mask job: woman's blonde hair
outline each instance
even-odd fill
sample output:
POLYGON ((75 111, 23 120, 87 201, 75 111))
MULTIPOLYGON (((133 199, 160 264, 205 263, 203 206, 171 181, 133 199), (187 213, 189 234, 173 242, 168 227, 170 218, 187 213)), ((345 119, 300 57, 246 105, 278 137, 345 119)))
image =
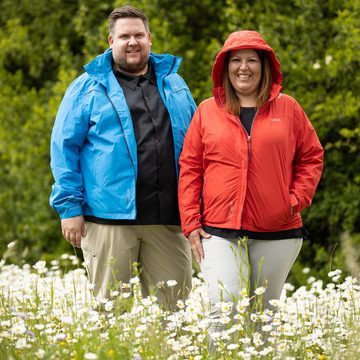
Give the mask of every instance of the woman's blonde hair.
MULTIPOLYGON (((255 50, 259 56, 261 63, 261 77, 257 99, 257 107, 261 106, 268 100, 270 92, 272 81, 272 76, 270 62, 268 55, 265 51, 255 50)), ((224 64, 223 81, 223 85, 225 93, 226 101, 226 105, 227 111, 233 114, 238 115, 240 114, 240 103, 235 91, 230 81, 228 70, 230 52, 228 52, 225 59, 224 64)))

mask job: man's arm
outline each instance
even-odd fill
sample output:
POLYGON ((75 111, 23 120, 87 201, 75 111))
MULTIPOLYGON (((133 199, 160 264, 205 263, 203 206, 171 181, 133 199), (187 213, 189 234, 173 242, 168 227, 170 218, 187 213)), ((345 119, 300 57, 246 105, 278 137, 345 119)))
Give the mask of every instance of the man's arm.
POLYGON ((75 246, 80 246, 81 235, 85 233, 82 212, 82 206, 84 202, 83 176, 80 169, 80 153, 87 136, 89 122, 85 104, 86 104, 84 97, 79 90, 78 80, 76 80, 68 89, 62 101, 57 114, 52 133, 51 140, 51 167, 55 182, 52 189, 50 200, 50 204, 59 214, 62 221, 62 229, 64 237, 75 246))

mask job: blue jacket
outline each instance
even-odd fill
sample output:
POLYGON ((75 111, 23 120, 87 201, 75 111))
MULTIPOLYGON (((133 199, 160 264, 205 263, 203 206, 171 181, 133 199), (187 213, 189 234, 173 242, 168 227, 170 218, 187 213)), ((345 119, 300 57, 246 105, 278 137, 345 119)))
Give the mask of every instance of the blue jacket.
MULTIPOLYGON (((109 49, 85 66, 86 72, 77 78, 68 88, 58 110, 51 138, 51 167, 55 181, 50 198, 50 202, 62 219, 82 215, 89 215, 109 219, 136 219, 137 146, 130 112, 122 89, 112 71, 112 53, 109 49)), ((159 93, 170 115, 173 136, 176 168, 178 173, 178 161, 186 131, 196 107, 195 103, 185 82, 177 73, 182 59, 168 54, 163 55, 150 53, 150 61, 155 71, 159 93)))

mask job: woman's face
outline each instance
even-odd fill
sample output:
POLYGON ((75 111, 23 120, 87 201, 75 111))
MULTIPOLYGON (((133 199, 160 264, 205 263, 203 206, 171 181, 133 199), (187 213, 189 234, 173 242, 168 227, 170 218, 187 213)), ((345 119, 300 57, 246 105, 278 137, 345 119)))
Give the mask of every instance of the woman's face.
POLYGON ((239 50, 230 51, 228 68, 229 78, 232 85, 239 99, 244 98, 252 98, 256 99, 261 78, 261 61, 257 51, 250 49, 243 49, 239 50))

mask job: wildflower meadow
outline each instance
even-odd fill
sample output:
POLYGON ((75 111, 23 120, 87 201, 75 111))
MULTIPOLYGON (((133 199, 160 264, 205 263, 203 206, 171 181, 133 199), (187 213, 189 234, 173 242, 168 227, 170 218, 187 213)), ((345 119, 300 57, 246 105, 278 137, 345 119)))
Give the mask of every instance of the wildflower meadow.
MULTIPOLYGON (((309 276, 307 284, 296 289, 290 284, 285 284, 281 299, 272 303, 274 310, 261 311, 259 300, 266 289, 260 286, 255 292, 254 298, 250 298, 245 288, 240 294, 234 310, 232 303, 219 302, 221 315, 218 321, 224 330, 209 334, 210 319, 207 292, 200 274, 193 277, 193 289, 189 298, 184 301, 178 301, 176 311, 171 312, 160 309, 155 296, 141 298, 139 278, 135 275, 128 284, 123 284, 111 293, 111 298, 96 302, 91 293, 92 284, 88 282, 85 269, 79 264, 76 269, 66 266, 77 264, 80 260, 74 255, 63 254, 61 258, 50 262, 39 261, 33 265, 26 264, 21 267, 1 261, 0 266, 0 359, 166 359, 170 360, 185 359, 199 360, 208 359, 359 359, 360 340, 358 336, 360 329, 360 287, 356 279, 342 276, 341 270, 330 271, 328 284, 309 276), (213 345, 211 353, 209 347, 210 335, 213 345)), ((174 281, 168 281, 165 286, 174 287, 174 281)), ((310 269, 303 269, 306 274, 310 269)))

